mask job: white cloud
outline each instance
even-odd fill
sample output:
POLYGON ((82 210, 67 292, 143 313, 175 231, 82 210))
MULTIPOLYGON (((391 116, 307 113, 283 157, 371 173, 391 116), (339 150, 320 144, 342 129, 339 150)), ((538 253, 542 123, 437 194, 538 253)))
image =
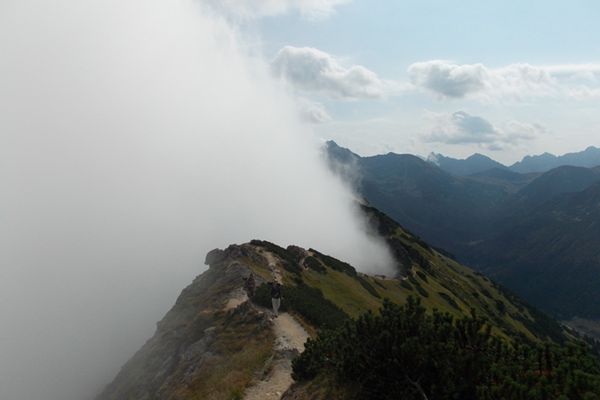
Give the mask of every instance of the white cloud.
POLYGON ((316 124, 324 123, 328 122, 332 120, 332 118, 327 111, 324 105, 320 103, 312 101, 308 99, 301 97, 297 97, 297 105, 299 109, 300 115, 303 121, 316 124))
POLYGON ((469 114, 463 111, 459 111, 452 113, 429 113, 430 128, 428 133, 424 135, 424 141, 428 142, 463 145, 468 144, 475 144, 490 150, 501 150, 511 146, 515 146, 524 141, 532 140, 547 132, 545 128, 538 124, 531 124, 514 120, 507 121, 500 126, 495 126, 489 121, 482 117, 469 114))
POLYGON ((446 97, 463 97, 469 93, 477 92, 484 89, 486 80, 487 70, 482 64, 464 65, 451 64, 441 60, 434 60, 432 61, 422 62, 416 63, 411 65, 408 70, 412 83, 420 87, 423 87, 446 97))
POLYGON ((537 123, 528 123, 520 121, 514 120, 509 120, 503 124, 501 130, 509 142, 514 143, 523 140, 533 140, 541 135, 550 133, 544 126, 537 123))
POLYGON ((546 66, 535 66, 524 63, 517 63, 498 68, 489 68, 482 64, 456 64, 441 59, 411 64, 408 69, 411 82, 417 87, 426 89, 442 97, 449 98, 477 97, 486 98, 504 98, 517 99, 547 97, 588 98, 600 95, 600 64, 577 64, 546 66))
POLYGON ((306 47, 301 48, 286 46, 279 51, 271 63, 272 69, 275 75, 286 80, 296 88, 305 92, 313 92, 322 94, 332 98, 343 99, 376 98, 384 96, 389 84, 379 78, 377 74, 360 65, 354 65, 346 68, 333 56, 318 49, 306 47))
POLYGON ((433 128, 427 138, 428 141, 452 144, 479 143, 477 144, 490 143, 495 141, 500 134, 491 123, 483 118, 471 115, 463 111, 458 111, 451 114, 432 114, 431 117, 434 123, 433 128))
POLYGON ((246 18, 252 18, 272 16, 293 12, 297 12, 304 17, 310 19, 318 19, 325 18, 334 13, 337 7, 349 2, 351 0, 206 0, 210 4, 218 8, 223 9, 239 17, 246 18))
POLYGON ((315 247, 364 268, 386 267, 386 248, 365 233, 365 222, 357 216, 352 193, 327 169, 310 129, 299 124, 294 103, 270 76, 269 66, 246 56, 246 42, 224 20, 198 11, 196 0, 83 0, 3 0, 0 4, 0 284, 0 400, 62 400, 89 399, 116 375, 119 367, 151 334, 156 322, 173 303, 178 293, 201 271, 205 253, 212 248, 261 237, 279 243, 315 247))

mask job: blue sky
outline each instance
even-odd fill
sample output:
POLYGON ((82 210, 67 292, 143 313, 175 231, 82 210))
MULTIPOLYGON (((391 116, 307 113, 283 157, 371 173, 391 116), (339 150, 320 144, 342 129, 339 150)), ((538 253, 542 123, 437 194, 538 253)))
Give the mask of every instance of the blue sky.
POLYGON ((506 163, 514 162, 524 155, 547 151, 558 153, 581 150, 590 145, 600 146, 600 23, 600 2, 588 0, 570 1, 487 1, 309 0, 304 2, 289 0, 265 0, 265 3, 287 3, 285 10, 256 20, 254 28, 261 38, 264 57, 275 62, 277 75, 288 82, 304 107, 317 106, 321 117, 313 129, 322 138, 331 138, 362 154, 371 154, 392 151, 425 155, 433 151, 462 158, 476 152, 484 153, 506 163), (311 14, 307 7, 325 7, 329 3, 327 13, 311 14))
POLYGON ((451 59, 466 63, 480 62, 498 66, 519 61, 540 64, 589 62, 591 56, 600 52, 599 30, 600 4, 596 1, 481 1, 463 0, 459 2, 443 1, 355 0, 337 8, 336 13, 326 19, 316 20, 303 19, 294 14, 262 19, 260 25, 268 51, 275 52, 284 45, 311 46, 333 53, 345 55, 378 71, 381 75, 394 77, 403 74, 410 63, 427 59, 451 59))

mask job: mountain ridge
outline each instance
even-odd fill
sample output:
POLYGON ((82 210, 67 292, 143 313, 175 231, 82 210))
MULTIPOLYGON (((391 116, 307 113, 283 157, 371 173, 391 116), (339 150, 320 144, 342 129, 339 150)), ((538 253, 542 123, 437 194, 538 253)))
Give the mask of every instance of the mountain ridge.
POLYGON ((439 154, 431 153, 426 160, 433 163, 442 169, 454 175, 462 176, 466 176, 496 168, 497 169, 507 169, 509 168, 487 156, 477 153, 474 154, 464 159, 457 159, 439 154))
POLYGON ((506 165, 497 161, 490 157, 479 153, 475 153, 463 159, 455 158, 432 152, 427 158, 427 161, 433 163, 449 173, 459 176, 466 176, 483 172, 492 168, 505 169, 524 174, 531 173, 542 173, 561 166, 568 166, 592 168, 600 165, 600 148, 593 146, 589 146, 582 151, 566 153, 562 155, 556 155, 546 152, 536 155, 526 155, 520 160, 510 165, 506 165))
POLYGON ((268 399, 293 398, 294 392, 286 389, 292 381, 278 378, 290 373, 291 360, 301 352, 302 346, 295 344, 289 329, 279 333, 270 312, 270 293, 266 283, 277 275, 283 283, 282 315, 301 331, 314 338, 321 330, 339 327, 350 318, 357 318, 367 312, 377 312, 387 300, 404 305, 409 297, 419 298, 430 313, 434 308, 460 318, 471 314, 475 311, 490 321, 493 335, 506 341, 552 342, 561 343, 570 339, 572 335, 556 322, 528 306, 483 276, 474 272, 434 249, 381 212, 364 204, 362 208, 370 223, 392 248, 398 271, 395 277, 361 274, 351 265, 313 249, 303 249, 296 246, 281 247, 269 242, 258 240, 208 252, 205 262, 210 267, 184 289, 173 307, 157 325, 157 331, 128 362, 96 400, 120 400, 128 397, 143 400, 224 399, 268 399), (254 273, 257 285, 255 295, 249 299, 244 290, 244 278, 254 273))
POLYGON ((510 166, 513 171, 522 173, 535 172, 544 172, 554 168, 567 165, 571 166, 591 168, 600 165, 600 148, 589 146, 583 151, 568 153, 558 156, 549 153, 545 153, 535 156, 526 156, 520 161, 510 166))
MULTIPOLYGON (((507 169, 494 169, 467 176, 453 175, 430 163, 411 158, 412 163, 398 162, 401 158, 384 155, 363 158, 352 153, 354 175, 361 177, 353 182, 358 193, 365 197, 372 205, 385 212, 436 247, 445 249, 467 264, 483 270, 543 309, 565 319, 580 316, 597 319, 600 314, 595 308, 595 301, 584 306, 572 296, 560 296, 570 302, 559 306, 556 302, 558 297, 541 294, 556 291, 555 285, 537 274, 544 274, 540 269, 531 266, 550 264, 555 271, 562 270, 565 274, 572 268, 600 272, 599 255, 591 249, 600 248, 600 234, 582 223, 568 225, 568 230, 555 229, 556 215, 568 215, 585 212, 578 217, 585 221, 595 215, 594 191, 585 191, 600 181, 600 167, 591 168, 568 166, 558 167, 544 173, 521 174, 507 169), (553 259, 547 260, 548 249, 554 249, 557 242, 564 243, 561 255, 553 251, 553 259), (517 270, 522 267, 532 274, 525 277, 517 270), (553 235, 543 234, 546 223, 553 235), (521 240, 510 240, 517 233, 521 240), (579 199, 571 202, 563 199, 579 199), (559 259, 563 266, 555 264, 559 259)), ((572 274, 570 288, 576 292, 576 281, 582 277, 581 287, 586 287, 588 292, 600 291, 600 282, 593 288, 589 284, 596 282, 591 275, 572 274)), ((336 148, 331 142, 327 147, 336 148)))

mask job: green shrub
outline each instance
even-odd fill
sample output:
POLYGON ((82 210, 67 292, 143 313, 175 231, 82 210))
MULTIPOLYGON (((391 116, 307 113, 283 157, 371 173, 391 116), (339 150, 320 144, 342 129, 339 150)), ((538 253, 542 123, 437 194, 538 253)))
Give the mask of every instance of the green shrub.
POLYGON ((424 257, 421 254, 418 250, 410 246, 405 247, 412 261, 428 272, 432 270, 432 267, 429 261, 424 257))
POLYGON ((363 277, 357 274, 356 278, 362 286, 364 288, 374 297, 378 298, 382 298, 381 297, 375 288, 363 277))
MULTIPOLYGON (((293 310, 302 316, 310 323, 319 328, 334 328, 343 324, 346 319, 348 319, 348 315, 334 304, 325 298, 320 290, 316 288, 312 288, 304 284, 300 284, 296 286, 282 286, 282 297, 280 311, 285 312, 293 310)), ((271 289, 268 284, 262 283, 256 290, 252 300, 256 304, 270 309, 272 306, 270 293, 271 289)))
POLYGON ((496 303, 496 307, 500 314, 503 315, 504 315, 506 311, 506 307, 505 303, 501 300, 496 300, 495 303, 496 303))
POLYGON ((376 285, 385 290, 387 289, 383 284, 378 281, 380 280, 375 279, 373 280, 376 285))
POLYGON ((316 258, 312 256, 309 256, 305 258, 304 262, 304 266, 317 272, 322 274, 326 274, 327 270, 326 269, 321 262, 319 262, 316 258))
POLYGON ((237 388, 238 389, 233 389, 229 397, 229 400, 243 400, 244 396, 243 392, 241 389, 237 388))
POLYGON ((510 345, 491 335, 491 327, 474 314, 460 319, 435 311, 431 314, 427 314, 419 302, 410 296, 405 305, 399 306, 386 301, 378 315, 368 311, 356 320, 349 320, 341 327, 335 330, 320 332, 316 340, 308 340, 303 353, 293 361, 293 378, 298 381, 305 381, 320 377, 329 377, 340 387, 352 388, 355 394, 347 400, 405 400, 440 399, 489 400, 496 399, 535 400, 566 399, 576 400, 597 399, 600 392, 600 364, 585 345, 574 343, 561 347, 548 343, 539 347, 518 339, 510 345))
POLYGON ((297 259, 289 252, 285 249, 273 243, 267 241, 259 240, 252 240, 250 243, 253 245, 261 247, 270 252, 276 255, 280 258, 283 268, 288 271, 295 274, 302 274, 302 268, 298 264, 297 259))
POLYGON ((459 306, 453 298, 448 294, 444 292, 438 292, 438 293, 449 305, 458 310, 460 310, 460 308, 459 306))
POLYGON ((311 252, 326 265, 333 269, 337 271, 346 273, 348 275, 353 277, 357 275, 356 269, 349 264, 336 259, 330 256, 321 253, 313 249, 308 250, 311 252))
POLYGON ((413 289, 412 285, 407 281, 403 279, 400 281, 400 285, 401 287, 412 291, 413 289))
POLYGON ((419 284, 418 283, 415 287, 418 293, 422 296, 426 298, 429 297, 429 293, 419 284))
POLYGON ((410 283, 416 285, 419 283, 417 281, 412 274, 409 274, 407 278, 410 283))

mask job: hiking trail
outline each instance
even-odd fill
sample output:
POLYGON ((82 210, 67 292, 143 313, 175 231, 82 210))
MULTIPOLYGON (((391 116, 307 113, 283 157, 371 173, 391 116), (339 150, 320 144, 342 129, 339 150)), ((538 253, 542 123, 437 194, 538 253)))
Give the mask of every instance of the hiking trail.
MULTIPOLYGON (((292 375, 292 359, 298 354, 304 351, 304 344, 309 336, 306 331, 290 313, 280 313, 278 317, 272 319, 272 327, 275 338, 274 345, 274 353, 271 363, 270 370, 265 378, 246 390, 244 400, 279 400, 283 394, 293 383, 292 375)), ((277 259, 269 252, 261 253, 266 257, 269 264, 277 265, 277 259)), ((281 281, 281 271, 275 266, 271 271, 274 279, 281 281)), ((234 301, 235 298, 229 301, 234 301)))
MULTIPOLYGON (((295 356, 304 351, 304 344, 309 337, 308 333, 291 314, 283 312, 277 317, 272 318, 272 329, 274 334, 273 355, 269 362, 269 368, 265 376, 253 386, 249 387, 245 393, 244 400, 279 400, 283 394, 293 384, 292 373, 292 360, 295 356)), ((232 292, 224 307, 225 311, 234 309, 249 300, 247 293, 243 288, 239 288, 232 292)), ((278 258, 266 250, 260 252, 266 259, 274 280, 282 282, 282 274, 277 266, 278 258)), ((259 307, 264 312, 271 312, 259 307)))
POLYGON ((272 362, 272 367, 267 377, 248 389, 243 400, 279 400, 285 391, 290 387, 293 382, 291 375, 292 371, 292 366, 291 362, 293 357, 304 350, 304 344, 309 336, 302 326, 289 313, 281 313, 278 317, 273 319, 273 330, 275 334, 275 343, 274 347, 275 353, 272 362))

